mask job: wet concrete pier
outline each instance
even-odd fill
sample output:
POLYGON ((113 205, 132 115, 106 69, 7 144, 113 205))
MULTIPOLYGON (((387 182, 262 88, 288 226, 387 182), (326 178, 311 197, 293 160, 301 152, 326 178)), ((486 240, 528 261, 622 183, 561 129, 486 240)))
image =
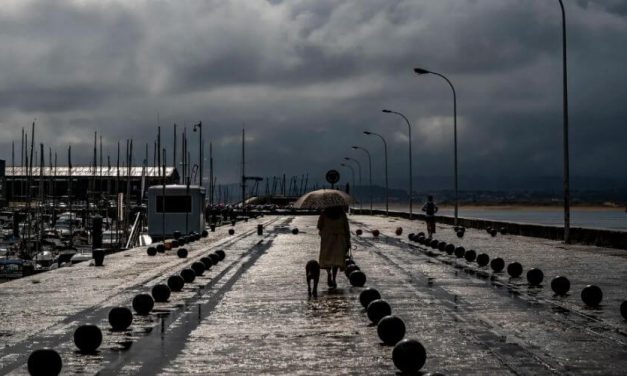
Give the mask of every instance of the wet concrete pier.
MULTIPOLYGON (((362 288, 351 287, 343 274, 338 275, 338 289, 328 291, 323 273, 318 299, 307 298, 304 264, 317 256, 319 244, 315 217, 266 217, 236 224, 234 236, 224 226, 200 241, 185 245, 189 252, 188 258, 177 258, 176 249, 148 257, 145 247, 107 256, 102 268, 84 263, 0 285, 0 374, 25 375, 28 355, 37 348, 50 347, 58 351, 63 360, 62 374, 142 375, 231 374, 396 374, 391 356, 392 347, 383 345, 357 298, 362 288), (128 331, 111 332, 107 317, 110 308, 130 305, 135 294, 149 293, 152 287, 219 248, 226 252, 225 259, 161 303, 147 316, 135 315, 128 331), (79 354, 71 338, 75 329, 86 322, 98 325, 103 330, 103 342, 96 353, 79 354), (264 225, 263 235, 256 234, 258 224, 264 225)), ((506 271, 499 273, 408 240, 406 234, 425 230, 422 222, 386 217, 350 216, 354 258, 367 276, 366 286, 377 288, 396 314, 406 323, 406 338, 418 339, 428 351, 423 371, 451 375, 625 375, 627 368, 627 325, 618 308, 627 297, 627 251, 586 246, 571 246, 548 240, 506 235, 491 236, 484 231, 469 229, 460 240, 449 226, 439 226, 435 238, 510 262, 519 261, 524 269, 522 278, 509 278, 506 271), (600 307, 586 307, 580 298, 580 290, 589 283, 600 286, 604 295, 600 307), (562 298, 554 295, 550 287, 551 277, 562 274, 571 280, 571 292, 562 298), (543 270, 545 278, 540 287, 529 287, 524 275, 532 266, 543 270), (397 236, 393 231, 402 226, 404 234, 397 236), (375 228, 382 233, 377 239, 371 235, 375 228), (356 229, 363 229, 363 235, 355 236, 356 229)))

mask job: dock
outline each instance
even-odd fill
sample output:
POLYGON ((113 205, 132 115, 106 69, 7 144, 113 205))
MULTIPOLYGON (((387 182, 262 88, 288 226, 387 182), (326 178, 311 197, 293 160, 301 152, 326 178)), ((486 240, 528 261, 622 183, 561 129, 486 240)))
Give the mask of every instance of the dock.
POLYGON ((392 358, 392 346, 383 345, 358 298, 365 287, 376 288, 406 326, 405 338, 420 340, 428 353, 422 374, 467 375, 624 375, 627 368, 627 322, 621 315, 619 306, 627 299, 627 250, 581 245, 568 245, 558 241, 514 235, 491 235, 482 230, 469 228, 461 239, 448 224, 438 224, 435 238, 455 245, 523 266, 523 276, 511 279, 506 271, 498 272, 407 239, 409 234, 425 230, 423 222, 382 216, 349 215, 352 238, 352 257, 368 278, 364 287, 353 287, 340 271, 337 289, 327 289, 325 272, 321 274, 318 298, 308 298, 305 277, 305 262, 318 257, 319 239, 315 216, 268 215, 220 227, 203 239, 183 246, 189 251, 186 258, 178 257, 175 249, 149 257, 145 246, 107 255, 101 268, 86 262, 0 284, 0 375, 28 375, 26 360, 34 350, 45 347, 57 350, 63 361, 62 375, 157 375, 265 374, 270 375, 397 375, 392 358), (110 309, 120 306, 131 308, 133 298, 140 293, 151 293, 151 288, 216 250, 224 250, 226 257, 162 303, 156 303, 150 315, 134 315, 132 324, 127 331, 112 331, 107 317, 110 309), (99 326, 104 339, 96 352, 88 354, 78 352, 72 336, 78 326, 89 323, 99 326), (590 284, 600 286, 604 297, 599 307, 587 307, 580 298, 581 289, 590 284), (555 296, 549 283, 556 275, 566 276, 572 285, 567 296, 555 296), (531 268, 542 269, 545 278, 539 286, 529 286, 524 274, 531 268))

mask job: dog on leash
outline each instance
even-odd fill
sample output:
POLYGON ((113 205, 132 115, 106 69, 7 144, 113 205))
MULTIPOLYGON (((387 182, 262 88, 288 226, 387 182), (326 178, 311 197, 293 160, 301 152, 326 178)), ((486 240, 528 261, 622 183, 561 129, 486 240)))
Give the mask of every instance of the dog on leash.
POLYGON ((306 277, 308 289, 308 293, 309 297, 317 298, 317 288, 319 280, 320 274, 320 267, 319 263, 315 260, 311 260, 307 262, 305 269, 306 269, 306 277), (313 281, 313 290, 311 285, 311 281, 313 281))

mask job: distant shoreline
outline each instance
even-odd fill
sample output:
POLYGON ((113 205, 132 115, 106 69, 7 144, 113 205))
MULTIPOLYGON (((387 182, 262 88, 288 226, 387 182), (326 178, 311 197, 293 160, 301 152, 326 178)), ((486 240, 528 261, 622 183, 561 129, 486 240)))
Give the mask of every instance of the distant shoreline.
MULTIPOLYGON (((495 210, 502 211, 521 210, 544 211, 562 211, 564 207, 560 205, 526 204, 493 204, 489 203, 483 204, 462 204, 459 205, 460 210, 466 209, 475 210, 495 210)), ((586 211, 600 211, 621 212, 625 212, 625 207, 617 205, 587 204, 579 204, 575 205, 571 205, 571 210, 586 211)), ((390 210, 406 210, 408 205, 395 203, 390 205, 390 210)), ((440 209, 452 210, 454 205, 447 203, 438 205, 440 209)), ((414 211, 419 211, 423 203, 414 203, 414 211)), ((384 208, 385 204, 383 203, 378 203, 374 205, 378 208, 384 208)), ((364 204, 365 209, 367 205, 364 204)))

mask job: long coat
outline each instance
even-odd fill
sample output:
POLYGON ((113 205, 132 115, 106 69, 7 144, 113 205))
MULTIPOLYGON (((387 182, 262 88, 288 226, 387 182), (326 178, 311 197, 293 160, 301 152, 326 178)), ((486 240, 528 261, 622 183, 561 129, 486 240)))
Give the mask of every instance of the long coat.
POLYGON ((345 267, 345 259, 350 247, 350 232, 347 218, 344 213, 337 219, 330 218, 323 213, 319 217, 317 226, 321 238, 321 242, 319 260, 320 267, 324 269, 329 269, 334 266, 339 267, 342 271, 345 267))

